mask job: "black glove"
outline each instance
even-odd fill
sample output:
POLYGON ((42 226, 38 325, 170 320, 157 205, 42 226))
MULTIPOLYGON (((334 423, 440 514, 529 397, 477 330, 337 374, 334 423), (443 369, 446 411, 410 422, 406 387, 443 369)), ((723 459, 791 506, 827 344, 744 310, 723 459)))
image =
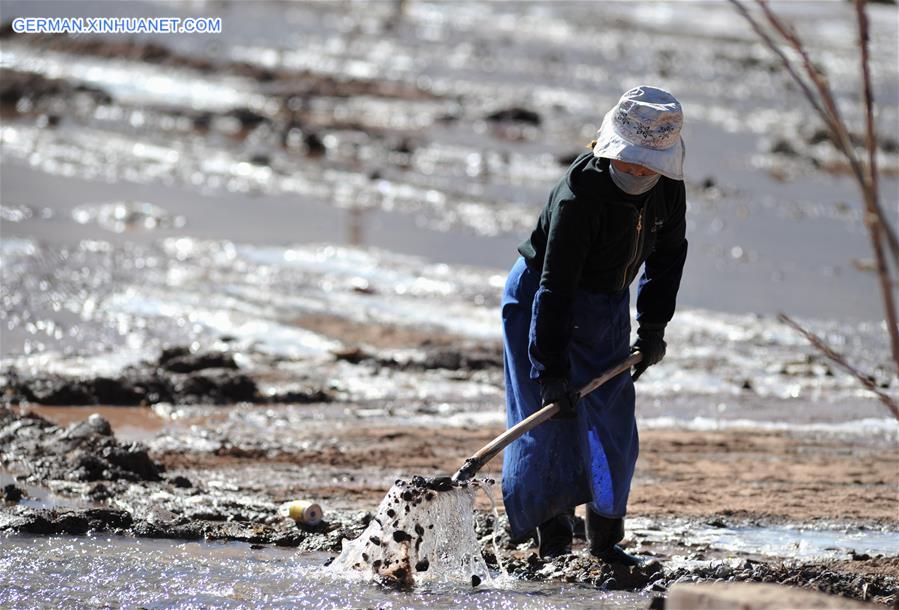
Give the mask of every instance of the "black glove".
POLYGON ((563 378, 548 378, 540 381, 541 385, 541 395, 542 403, 544 407, 552 403, 558 403, 560 409, 552 419, 571 419, 576 417, 576 410, 577 404, 580 398, 578 391, 571 388, 568 380, 563 378))
POLYGON ((638 331, 638 338, 631 348, 631 352, 639 351, 642 355, 642 360, 635 366, 632 376, 633 381, 636 381, 648 367, 656 364, 662 360, 666 353, 666 344, 664 340, 664 336, 665 326, 655 326, 641 325, 638 331))

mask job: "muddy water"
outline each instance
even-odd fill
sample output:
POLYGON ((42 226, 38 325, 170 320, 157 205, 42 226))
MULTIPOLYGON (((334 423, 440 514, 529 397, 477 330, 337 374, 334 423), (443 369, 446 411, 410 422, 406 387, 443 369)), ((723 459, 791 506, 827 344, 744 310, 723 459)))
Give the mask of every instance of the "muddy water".
MULTIPOLYGON (((326 608, 365 607, 400 608, 537 608, 544 607, 589 608, 645 608, 653 594, 602 590, 596 587, 539 580, 519 580, 497 574, 476 588, 456 583, 428 582, 411 591, 395 591, 355 578, 338 577, 323 568, 331 556, 241 543, 182 542, 110 536, 56 537, 48 538, 13 535, 0 538, 0 607, 19 607, 35 603, 59 608, 103 607, 187 608, 191 607, 252 608, 293 607, 326 608)), ((844 558, 851 555, 897 553, 895 532, 800 531, 788 528, 746 528, 683 532, 665 527, 664 537, 682 537, 688 553, 673 554, 666 564, 666 579, 687 569, 696 574, 720 572, 722 566, 740 567, 747 550, 752 557, 768 554, 796 559, 844 558)), ((629 534, 638 537, 646 550, 651 542, 655 551, 665 546, 661 533, 648 531, 638 524, 629 534)))
POLYGON ((112 426, 118 439, 125 441, 146 440, 167 427, 171 427, 170 420, 157 414, 153 411, 142 407, 104 407, 100 406, 82 407, 74 407, 70 406, 60 407, 34 405, 25 409, 46 418, 64 427, 83 420, 94 413, 100 413, 112 426))
MULTIPOLYGON (((875 291, 872 276, 855 271, 853 261, 870 257, 852 183, 835 166, 833 150, 818 136, 804 104, 729 5, 597 5, 578 3, 469 4, 465 9, 411 1, 403 12, 394 3, 375 3, 346 12, 331 5, 199 4, 194 9, 223 14, 227 37, 160 37, 153 41, 182 54, 174 67, 81 52, 76 48, 43 49, 17 37, 5 42, 0 66, 100 88, 113 98, 98 105, 53 101, 23 104, 20 119, 6 121, 0 133, 4 155, 4 204, 27 217, 8 224, 6 234, 66 243, 104 232, 96 226, 77 225, 68 215, 76 207, 140 198, 187 223, 161 232, 247 242, 348 241, 387 247, 439 261, 477 263, 506 271, 551 185, 565 168, 560 159, 580 149, 590 138, 602 111, 637 77, 662 84, 681 95, 687 114, 691 257, 684 279, 681 304, 736 312, 785 310, 814 317, 875 319, 880 313, 876 300, 855 298, 875 291), (308 100, 287 97, 297 72, 313 80, 351 76, 365 83, 392 83, 406 94, 376 90, 367 96, 315 90, 308 100), (494 110, 520 105, 540 116, 537 124, 484 119, 494 110), (292 144, 292 132, 317 134, 324 150, 314 159, 292 144), (209 57, 225 62, 219 71, 191 69, 192 62, 209 57), (243 109, 255 115, 243 128, 227 113, 243 109), (252 79, 246 67, 274 71, 275 78, 252 79), (51 115, 59 119, 50 130, 42 124, 51 115), (53 177, 46 184, 29 173, 53 177), (286 119, 292 113, 303 129, 286 119)), ((859 120, 850 6, 826 2, 786 3, 777 6, 793 19, 826 70, 851 122, 859 120)), ((872 60, 881 126, 890 135, 897 125, 895 23, 889 7, 874 5, 872 11, 872 60)), ((9 14, 91 14, 99 10, 82 3, 3 3, 9 14)), ((899 162, 893 141, 882 148, 884 202, 895 200, 899 162)), ((134 14, 190 12, 169 4, 133 3, 122 11, 134 14)))
MULTIPOLYGON (((777 557, 802 560, 844 559, 856 555, 879 555, 891 557, 899 555, 899 531, 861 528, 846 528, 840 529, 794 525, 728 527, 709 527, 693 523, 680 525, 676 522, 669 523, 663 528, 644 518, 629 519, 628 533, 645 545, 661 545, 675 541, 687 548, 701 547, 712 551, 723 552, 730 556, 743 555, 777 557)), ((676 548, 671 555, 679 554, 676 548)))
POLYGON ((10 485, 16 485, 23 493, 24 497, 19 500, 18 505, 30 508, 86 508, 98 505, 96 503, 64 495, 58 495, 43 487, 35 485, 24 485, 11 474, 0 468, 0 488, 10 485))
POLYGON ((165 608, 265 608, 288 607, 321 608, 373 607, 386 608, 537 608, 556 605, 571 608, 646 608, 650 594, 599 591, 595 588, 556 583, 524 582, 485 584, 475 589, 469 586, 432 584, 411 592, 398 592, 365 583, 326 576, 323 566, 329 556, 322 553, 299 554, 293 551, 267 547, 258 549, 242 543, 186 543, 114 537, 73 537, 37 538, 14 536, 0 539, 0 607, 20 607, 35 604, 56 608, 121 607, 165 608))
MULTIPOLYGON (((502 280, 565 158, 589 140, 599 114, 628 83, 611 66, 682 92, 688 112, 690 255, 666 361, 646 377, 642 392, 656 400, 649 415, 659 425, 669 416, 701 427, 710 418, 776 421, 777 405, 761 418, 746 398, 826 403, 824 418, 878 419, 877 405, 857 390, 855 381, 809 356, 801 342, 766 315, 781 310, 821 319, 810 325, 886 388, 891 383, 873 278, 852 268, 869 255, 851 181, 838 171, 824 173, 832 151, 815 139, 800 100, 788 95, 774 64, 728 7, 688 5, 675 11, 658 4, 595 7, 574 3, 445 6, 414 2, 405 7, 380 2, 347 12, 328 5, 253 4, 198 4, 196 10, 222 11, 228 36, 154 38, 169 54, 165 65, 139 59, 143 38, 126 54, 32 38, 10 37, 0 52, 0 65, 14 75, 30 74, 105 91, 109 97, 80 95, 19 99, 0 130, 3 193, 3 363, 24 371, 88 376, 113 373, 175 341, 205 346, 227 337, 249 367, 277 366, 308 377, 335 379, 349 400, 392 398, 502 398, 495 385, 440 383, 423 390, 421 378, 379 375, 321 361, 351 341, 306 327, 309 316, 328 314, 369 328, 393 325, 497 342, 499 330, 497 306, 502 280), (491 120, 491 111, 519 105, 540 117, 530 121, 491 120), (298 133, 321 140, 315 151, 293 142, 298 133), (778 138, 789 141, 794 153, 772 153, 778 138), (358 91, 329 79, 351 74, 358 91), (309 97, 291 94, 300 74, 309 97), (216 57, 215 70, 196 65, 216 57), (684 56, 686 31, 692 51, 684 56)), ((847 104, 853 97, 850 6, 785 4, 847 104)), ((872 53, 882 122, 896 124, 894 22, 879 18, 887 7, 873 6, 872 53)), ((97 12, 89 5, 3 2, 8 14, 97 12)), ((897 190, 897 156, 888 143, 882 151, 885 201, 897 190)), ((134 3, 120 10, 134 14, 183 10, 170 4, 134 3)), ((821 417, 804 408, 789 417, 821 417)))

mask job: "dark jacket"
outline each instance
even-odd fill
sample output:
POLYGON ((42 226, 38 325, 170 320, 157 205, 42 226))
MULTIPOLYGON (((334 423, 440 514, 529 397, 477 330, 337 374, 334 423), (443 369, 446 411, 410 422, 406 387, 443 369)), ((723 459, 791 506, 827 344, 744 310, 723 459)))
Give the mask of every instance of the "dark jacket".
POLYGON ((564 377, 568 374, 567 348, 571 335, 573 301, 578 290, 597 293, 610 293, 628 289, 645 261, 645 269, 638 286, 637 319, 641 326, 663 328, 672 318, 687 250, 684 183, 663 176, 649 192, 636 196, 627 195, 613 183, 609 174, 609 160, 597 158, 589 151, 577 158, 554 188, 531 236, 517 248, 530 267, 541 273, 540 287, 535 298, 531 354, 535 377, 564 377))

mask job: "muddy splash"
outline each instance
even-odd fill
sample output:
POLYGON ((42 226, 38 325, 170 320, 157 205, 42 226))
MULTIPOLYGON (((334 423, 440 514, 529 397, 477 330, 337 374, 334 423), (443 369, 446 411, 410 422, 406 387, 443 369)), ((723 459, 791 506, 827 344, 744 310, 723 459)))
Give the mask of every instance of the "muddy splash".
POLYGON ((384 498, 371 522, 358 539, 345 542, 341 552, 329 568, 335 573, 350 574, 353 570, 390 586, 409 587, 426 582, 462 581, 476 586, 491 578, 474 530, 474 493, 478 488, 493 485, 492 481, 475 481, 455 485, 448 477, 433 479, 413 477, 411 481, 397 480, 384 498))

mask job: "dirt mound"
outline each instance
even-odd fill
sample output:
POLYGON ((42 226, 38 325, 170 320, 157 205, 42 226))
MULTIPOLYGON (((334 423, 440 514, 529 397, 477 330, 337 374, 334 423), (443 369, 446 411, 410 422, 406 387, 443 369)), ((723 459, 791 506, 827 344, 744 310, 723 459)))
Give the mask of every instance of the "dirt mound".
POLYGON ((332 396, 321 388, 297 390, 271 396, 261 396, 255 379, 239 371, 232 354, 212 351, 191 352, 188 347, 176 346, 164 350, 157 359, 127 368, 117 377, 100 377, 81 379, 52 374, 23 377, 14 368, 5 373, 5 384, 0 395, 0 404, 13 405, 24 403, 65 406, 90 405, 116 405, 120 406, 149 405, 162 402, 185 405, 197 404, 274 403, 292 403, 329 402, 332 396))
POLYGON ((335 352, 335 358, 355 364, 366 363, 386 368, 408 371, 443 370, 456 371, 469 373, 484 370, 503 370, 503 358, 501 345, 466 343, 459 346, 421 346, 420 352, 411 357, 399 358, 392 356, 383 356, 355 347, 335 352))
POLYGON ((7 465, 15 464, 28 469, 33 477, 41 479, 57 479, 75 481, 160 481, 164 467, 149 457, 146 447, 139 443, 121 443, 114 438, 109 422, 97 414, 67 428, 60 427, 35 414, 19 415, 4 407, 0 407, 0 463, 7 465))
POLYGON ((325 521, 314 527, 298 525, 288 519, 273 518, 271 522, 231 520, 234 515, 227 514, 227 508, 222 509, 224 513, 189 516, 172 513, 162 510, 143 515, 127 510, 103 507, 87 508, 37 508, 22 506, 16 506, 6 509, 0 508, 0 532, 45 535, 79 535, 91 532, 154 538, 185 540, 219 540, 292 547, 307 551, 334 552, 339 550, 341 539, 357 536, 370 521, 371 513, 333 515, 330 521, 325 521))
POLYGON ((763 563, 746 559, 739 563, 715 562, 697 567, 675 569, 667 572, 663 580, 658 581, 658 585, 666 589, 676 582, 725 581, 758 582, 780 584, 812 589, 849 598, 868 600, 891 605, 896 602, 899 594, 899 581, 894 577, 881 574, 860 574, 841 570, 838 562, 804 563, 789 562, 779 563, 763 563))

